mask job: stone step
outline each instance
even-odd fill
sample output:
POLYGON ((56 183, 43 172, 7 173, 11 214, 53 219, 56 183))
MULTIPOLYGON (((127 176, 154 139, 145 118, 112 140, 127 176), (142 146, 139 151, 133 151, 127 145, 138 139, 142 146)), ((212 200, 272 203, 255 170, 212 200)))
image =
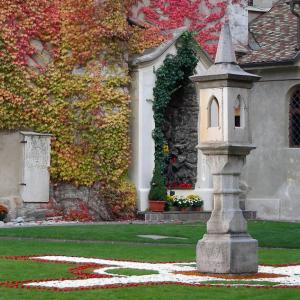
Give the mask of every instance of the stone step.
MULTIPOLYGON (((189 223, 198 222, 202 222, 206 223, 209 219, 211 215, 211 212, 209 211, 200 212, 194 211, 180 212, 182 211, 170 211, 166 212, 147 212, 143 213, 144 215, 145 222, 154 223, 161 223, 159 222, 167 223, 180 222, 189 223)), ((248 220, 252 220, 256 219, 256 211, 243 211, 243 213, 244 217, 248 220)))

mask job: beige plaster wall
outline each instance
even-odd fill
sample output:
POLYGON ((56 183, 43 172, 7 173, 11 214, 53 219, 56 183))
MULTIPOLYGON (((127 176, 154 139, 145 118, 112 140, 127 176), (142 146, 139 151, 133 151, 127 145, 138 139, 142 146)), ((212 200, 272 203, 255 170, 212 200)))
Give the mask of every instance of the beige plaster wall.
POLYGON ((21 138, 19 132, 13 132, 5 131, 0 133, 0 198, 0 202, 8 207, 11 218, 15 218, 17 214, 17 209, 22 206, 22 200, 20 196, 19 190, 21 181, 21 165, 22 149, 20 145, 21 138))
POLYGON ((256 83, 251 91, 251 100, 249 105, 250 111, 250 121, 251 125, 253 142, 257 148, 248 157, 243 176, 250 189, 246 203, 246 209, 257 210, 258 217, 268 219, 295 220, 300 221, 300 148, 289 148, 288 135, 288 106, 289 92, 291 88, 300 83, 300 71, 294 67, 288 67, 283 69, 269 69, 258 73, 263 78, 257 83, 256 83))
POLYGON ((17 132, 14 133, 10 132, 0 132, 0 160, 1 164, 0 171, 0 196, 5 197, 13 195, 17 196, 19 193, 19 185, 21 182, 21 165, 22 149, 20 144, 21 140, 20 134, 17 132))

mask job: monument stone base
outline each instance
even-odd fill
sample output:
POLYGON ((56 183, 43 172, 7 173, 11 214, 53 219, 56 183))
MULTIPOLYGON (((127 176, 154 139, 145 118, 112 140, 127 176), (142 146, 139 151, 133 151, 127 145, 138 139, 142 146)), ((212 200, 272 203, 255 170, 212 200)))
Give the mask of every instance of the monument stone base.
POLYGON ((258 269, 257 256, 257 250, 258 244, 256 240, 246 233, 232 234, 205 234, 202 240, 198 241, 196 252, 197 260, 197 267, 199 271, 204 273, 233 274, 246 274, 257 273, 258 269))

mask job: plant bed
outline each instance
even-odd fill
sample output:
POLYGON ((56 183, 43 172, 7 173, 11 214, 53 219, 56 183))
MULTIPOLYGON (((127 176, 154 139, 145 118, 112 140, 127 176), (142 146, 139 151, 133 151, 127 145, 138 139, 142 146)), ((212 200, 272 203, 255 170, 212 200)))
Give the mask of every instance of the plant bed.
MULTIPOLYGON (((78 259, 93 259, 97 258, 112 261, 115 269, 122 261, 126 263, 135 263, 131 267, 133 274, 119 274, 123 276, 133 276, 139 280, 142 276, 152 277, 152 274, 137 276, 136 262, 146 263, 148 267, 139 266, 143 270, 154 270, 165 263, 169 266, 175 263, 176 268, 195 267, 195 241, 190 245, 146 245, 142 244, 128 245, 121 243, 98 244, 90 243, 42 243, 38 241, 5 241, 1 246, 0 253, 2 257, 1 261, 1 299, 43 300, 58 299, 65 300, 69 299, 76 300, 87 299, 91 300, 102 299, 141 299, 145 300, 156 299, 166 300, 171 299, 205 299, 209 300, 224 299, 238 300, 243 298, 248 299, 266 299, 279 300, 284 299, 299 300, 299 288, 282 285, 274 288, 273 282, 267 282, 266 278, 256 279, 232 279, 228 284, 228 279, 214 278, 203 281, 201 285, 197 286, 180 283, 175 284, 163 283, 135 284, 129 287, 122 285, 116 285, 110 288, 86 287, 68 290, 28 286, 28 280, 44 283, 43 280, 86 280, 90 281, 104 278, 103 274, 93 272, 98 266, 82 263, 78 259), (28 260, 29 257, 44 256, 45 254, 55 256, 61 256, 76 257, 74 262, 37 261, 33 259, 28 260), (87 278, 95 274, 95 278, 87 278), (247 286, 241 288, 241 283, 247 286)), ((271 267, 280 267, 294 268, 299 260, 299 250, 277 249, 259 249, 260 264, 277 264, 271 267)), ((177 235, 184 236, 189 235, 192 229, 199 240, 201 225, 173 225, 142 225, 146 228, 150 226, 151 230, 173 228, 177 235), (178 234, 178 228, 184 229, 178 234)), ((295 230, 291 237, 290 241, 297 241, 297 224, 267 222, 268 230, 262 230, 262 242, 271 235, 272 230, 287 226, 295 230)), ((98 233, 106 233, 108 227, 113 227, 115 240, 124 236, 120 234, 120 225, 103 225, 100 227, 96 226, 98 233)), ((67 239, 71 239, 74 229, 70 230, 69 226, 64 226, 62 232, 67 235, 67 239)), ((121 226, 131 232, 133 224, 121 226)), ((264 222, 258 221, 256 229, 261 228, 264 222)), ((91 233, 85 229, 84 238, 91 233)), ((29 228, 17 228, 21 232, 29 228)), ((111 267, 101 261, 103 267, 111 267)), ((179 277, 187 275, 174 274, 179 277)), ((194 281, 195 276, 189 275, 194 281)), ((39 228, 40 231, 46 228, 39 228)))
POLYGON ((203 207, 203 201, 200 196, 193 194, 191 194, 186 196, 180 195, 168 195, 167 198, 166 207, 166 211, 177 211, 177 210, 182 212, 195 211, 202 211, 203 207))

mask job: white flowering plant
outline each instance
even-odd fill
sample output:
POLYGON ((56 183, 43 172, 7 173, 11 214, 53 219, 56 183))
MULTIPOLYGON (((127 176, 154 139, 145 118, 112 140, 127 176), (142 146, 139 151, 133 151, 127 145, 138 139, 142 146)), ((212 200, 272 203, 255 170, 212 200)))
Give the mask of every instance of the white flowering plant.
POLYGON ((187 198, 183 196, 179 196, 175 195, 174 198, 174 206, 180 208, 185 208, 190 207, 190 202, 187 198))
POLYGON ((182 196, 176 195, 171 197, 173 197, 173 206, 180 208, 185 208, 190 207, 195 208, 204 206, 203 205, 203 201, 198 195, 194 195, 182 196))
POLYGON ((190 202, 190 206, 195 208, 200 207, 204 206, 203 205, 203 201, 200 196, 196 195, 190 195, 186 197, 189 202, 190 202))

